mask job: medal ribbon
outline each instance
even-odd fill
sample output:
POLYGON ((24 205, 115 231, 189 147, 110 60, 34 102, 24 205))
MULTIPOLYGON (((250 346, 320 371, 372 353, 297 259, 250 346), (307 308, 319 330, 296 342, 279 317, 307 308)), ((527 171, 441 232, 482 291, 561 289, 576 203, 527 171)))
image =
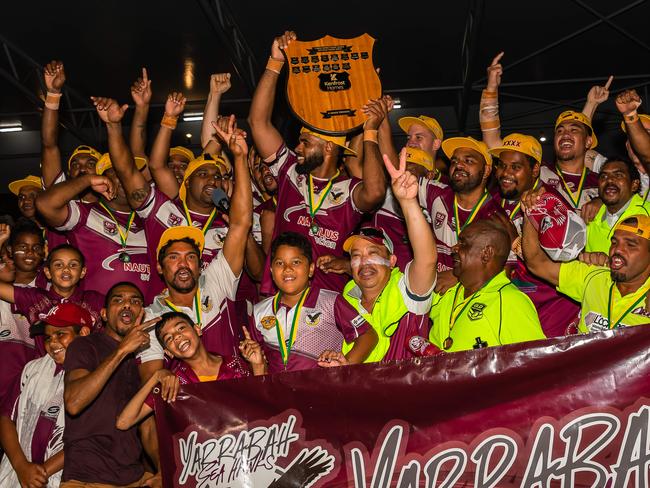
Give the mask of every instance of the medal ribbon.
POLYGON ((312 223, 315 219, 315 216, 324 203, 325 198, 329 193, 333 185, 334 180, 340 175, 340 171, 338 169, 334 176, 330 179, 326 185, 321 191, 317 201, 315 205, 314 204, 315 199, 314 190, 313 178, 310 173, 308 183, 309 197, 308 203, 309 205, 309 212, 312 223))
MULTIPOLYGON (((216 216, 217 209, 215 207, 210 214, 205 224, 202 226, 202 231, 205 236, 216 216)), ((190 227, 193 221, 190 214, 188 207, 183 200, 183 206, 185 213, 186 218, 190 227)))
POLYGON ((488 196, 488 192, 486 190, 480 199, 472 209, 468 218, 464 224, 460 227, 458 208, 457 198, 454 194, 454 213, 456 228, 457 239, 460 234, 462 230, 474 220, 478 212, 481 208, 485 202, 488 196))
POLYGON ((643 292, 639 298, 614 322, 610 321, 613 314, 613 294, 615 283, 612 283, 610 287, 609 293, 608 304, 608 320, 609 328, 612 329, 616 328, 625 317, 629 313, 645 298, 649 287, 642 288, 643 292))
POLYGON ((122 246, 125 250, 129 233, 136 214, 135 211, 131 211, 129 215, 126 227, 126 232, 124 233, 121 228, 115 216, 108 206, 101 201, 99 201, 99 205, 107 212, 115 224, 116 224, 122 246))
MULTIPOLYGON (((520 199, 517 204, 512 211, 509 216, 509 220, 513 221, 516 214, 520 211, 521 203, 521 199, 520 199)), ((533 190, 537 189, 538 186, 540 181, 538 177, 532 189, 533 190)), ((501 205, 504 209, 505 211, 505 199, 501 199, 501 205)))
MULTIPOLYGON (((202 325, 202 316, 201 303, 200 290, 198 287, 196 293, 194 297, 194 304, 196 319, 196 323, 200 328, 202 325)), ((166 298, 165 303, 172 311, 177 312, 183 312, 178 308, 166 298)))
POLYGON ((281 294, 279 292, 274 296, 272 305, 273 307, 273 312, 276 318, 276 331, 282 359, 285 366, 287 364, 292 347, 295 342, 297 335, 299 318, 301 314, 304 302, 310 289, 308 286, 302 293, 297 303, 292 321, 289 340, 285 340, 283 326, 282 328, 277 317, 277 313, 279 306, 281 294))
POLYGON ((576 192, 577 194, 577 198, 578 199, 574 198, 575 193, 571 191, 566 182, 563 176, 563 174, 559 166, 556 166, 557 173, 565 190, 569 197, 571 202, 576 210, 577 208, 578 210, 581 197, 583 191, 583 187, 586 176, 587 169, 585 165, 583 168, 578 188, 576 192))

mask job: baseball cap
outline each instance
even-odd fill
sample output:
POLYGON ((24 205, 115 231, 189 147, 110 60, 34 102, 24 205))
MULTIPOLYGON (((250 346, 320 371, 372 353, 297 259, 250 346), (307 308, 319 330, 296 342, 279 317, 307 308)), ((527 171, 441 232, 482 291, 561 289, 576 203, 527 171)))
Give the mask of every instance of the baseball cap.
POLYGON ((363 239, 380 245, 384 245, 388 250, 390 254, 393 254, 394 248, 392 241, 387 235, 382 228, 369 226, 366 226, 359 229, 357 233, 347 238, 343 245, 343 250, 349 253, 352 246, 357 239, 363 239))
POLYGON ((178 146, 170 148, 169 153, 169 157, 175 156, 180 156, 186 158, 189 162, 195 159, 196 157, 193 152, 189 149, 181 146, 178 146))
POLYGON ((475 150, 482 154, 488 166, 492 166, 492 157, 485 143, 468 136, 469 137, 455 137, 447 139, 442 142, 442 147, 443 151, 448 158, 451 158, 455 150, 459 148, 469 148, 475 150))
POLYGON ((346 145, 346 140, 345 136, 332 136, 318 133, 307 128, 303 126, 300 131, 301 134, 305 133, 312 135, 321 139, 322 140, 331 142, 340 147, 344 150, 343 154, 356 156, 358 154, 346 145))
POLYGON ((541 163, 542 153, 542 148, 540 142, 534 137, 517 133, 513 133, 505 137, 502 141, 501 146, 490 149, 489 152, 494 156, 499 157, 502 151, 510 150, 521 153, 529 156, 535 159, 539 163, 541 163))
POLYGON ((91 314, 84 308, 74 303, 68 302, 63 302, 51 308, 47 314, 41 314, 38 322, 34 323, 30 328, 30 332, 31 336, 44 334, 46 324, 56 327, 85 326, 91 329, 94 324, 94 320, 91 314))
MULTIPOLYGON (((112 168, 112 162, 109 153, 105 153, 97 160, 96 171, 97 175, 103 175, 108 169, 112 168)), ((146 166, 147 162, 146 158, 136 156, 134 159, 137 169, 140 170, 146 166)))
POLYGON ((202 252, 205 244, 205 237, 201 229, 191 226, 174 226, 165 230, 161 236, 156 251, 156 257, 158 258, 161 249, 170 242, 185 239, 183 238, 188 238, 194 241, 202 252))
POLYGON ((22 179, 17 180, 9 183, 8 187, 11 193, 17 196, 23 187, 33 186, 42 189, 42 185, 41 178, 36 176, 30 175, 22 179))
POLYGON ((228 167, 221 157, 214 158, 211 154, 205 153, 190 161, 185 171, 179 190, 179 199, 185 202, 186 194, 186 189, 185 182, 191 175, 194 172, 200 167, 206 164, 214 165, 218 167, 221 175, 223 175, 224 169, 228 167))
POLYGON ((416 123, 424 126, 430 130, 434 135, 436 139, 443 140, 443 131, 441 126, 436 119, 428 116, 421 115, 416 117, 410 116, 403 117, 398 120, 398 124, 401 129, 407 134, 412 125, 416 123))
POLYGON ((575 121, 579 122, 588 127, 592 141, 590 149, 594 149, 597 145, 598 141, 596 136, 593 130, 593 127, 590 118, 581 112, 577 112, 570 110, 561 113, 558 117, 555 124, 555 130, 562 123, 568 121, 575 121))
POLYGON ((613 231, 622 230, 630 232, 645 239, 650 240, 650 216, 640 214, 628 217, 617 225, 613 231))
POLYGON ((429 171, 432 171, 434 168, 434 162, 433 158, 431 154, 425 151, 418 148, 408 147, 403 148, 406 152, 406 161, 414 163, 422 166, 429 171))
POLYGON ((86 155, 95 158, 98 162, 102 155, 99 151, 89 146, 85 145, 80 145, 75 149, 69 158, 68 163, 68 169, 73 159, 79 155, 86 155))
MULTIPOLYGON (((650 115, 646 114, 638 114, 639 120, 640 118, 643 122, 644 120, 648 123, 650 123, 650 115)), ((625 121, 621 121, 621 130, 625 133, 627 133, 625 121)))

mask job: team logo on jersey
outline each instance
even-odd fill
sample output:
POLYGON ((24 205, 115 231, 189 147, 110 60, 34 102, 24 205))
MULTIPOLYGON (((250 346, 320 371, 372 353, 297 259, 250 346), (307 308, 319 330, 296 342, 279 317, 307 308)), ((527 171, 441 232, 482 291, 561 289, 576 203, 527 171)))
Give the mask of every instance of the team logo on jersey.
POLYGON ((328 198, 331 204, 336 205, 340 204, 342 200, 342 198, 345 192, 343 191, 336 191, 333 187, 328 196, 328 198))
POLYGON ((362 325, 364 322, 365 324, 365 319, 363 316, 359 315, 357 315, 354 319, 350 320, 352 325, 355 329, 362 325))
POLYGON ((117 230, 117 225, 113 222, 104 220, 103 225, 104 233, 105 233, 112 236, 117 234, 118 228, 117 230))
POLYGON ((269 330, 276 326, 277 321, 276 317, 271 315, 272 316, 265 316, 261 318, 260 322, 263 328, 267 330, 269 330))
POLYGON ((474 303, 470 308, 468 312, 468 316, 472 321, 477 320, 483 317, 483 311, 486 307, 486 305, 481 303, 474 303))
POLYGON ((51 405, 44 413, 46 418, 55 419, 57 418, 60 411, 60 406, 55 405, 51 405))
POLYGON ((202 307, 201 307, 203 312, 209 312, 213 309, 213 304, 212 300, 210 296, 205 297, 205 298, 202 303, 202 307))
POLYGON ((643 307, 639 307, 635 309, 630 313, 637 315, 640 315, 644 317, 650 317, 650 311, 643 307))
POLYGON ((444 214, 440 212, 436 212, 436 214, 434 224, 435 229, 440 229, 440 228, 443 224, 445 219, 445 215, 444 214))
POLYGON ((218 231, 214 233, 213 238, 214 243, 222 247, 225 240, 226 234, 226 232, 222 232, 218 231))
POLYGON ((180 226, 183 222, 183 218, 175 214, 171 213, 170 213, 167 220, 167 224, 171 227, 180 226))
POLYGON ((559 186, 559 179, 555 178, 550 178, 547 182, 548 185, 555 187, 559 186))
POLYGON ((303 175, 298 175, 296 178, 296 182, 299 187, 303 185, 305 181, 305 176, 303 175))
POLYGON ((321 316, 322 312, 315 312, 310 314, 306 314, 306 321, 305 319, 306 324, 313 327, 318 325, 320 321, 321 316))

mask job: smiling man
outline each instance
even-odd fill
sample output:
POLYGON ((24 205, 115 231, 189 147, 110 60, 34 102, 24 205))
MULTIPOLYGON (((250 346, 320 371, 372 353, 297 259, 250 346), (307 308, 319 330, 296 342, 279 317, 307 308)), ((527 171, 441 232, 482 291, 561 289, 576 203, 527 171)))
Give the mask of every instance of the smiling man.
POLYGON ((587 240, 585 251, 608 253, 610 247, 613 230, 617 223, 622 221, 633 215, 643 215, 650 216, 650 208, 638 194, 640 183, 640 173, 633 162, 623 158, 611 158, 604 163, 599 174, 599 197, 604 203, 592 221, 587 225, 587 240))

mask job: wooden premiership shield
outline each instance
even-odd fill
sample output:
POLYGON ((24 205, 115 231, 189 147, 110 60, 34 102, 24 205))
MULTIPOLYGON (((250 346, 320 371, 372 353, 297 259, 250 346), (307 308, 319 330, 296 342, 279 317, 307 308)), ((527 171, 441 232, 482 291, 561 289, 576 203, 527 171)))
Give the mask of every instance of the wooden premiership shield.
POLYGON ((380 81, 373 64, 373 48, 375 40, 368 33, 351 39, 340 39, 328 36, 312 41, 293 41, 284 52, 288 66, 287 87, 287 96, 292 112, 306 126, 314 130, 331 135, 342 135, 361 127, 367 118, 360 109, 370 99, 380 98, 382 91, 380 81))

